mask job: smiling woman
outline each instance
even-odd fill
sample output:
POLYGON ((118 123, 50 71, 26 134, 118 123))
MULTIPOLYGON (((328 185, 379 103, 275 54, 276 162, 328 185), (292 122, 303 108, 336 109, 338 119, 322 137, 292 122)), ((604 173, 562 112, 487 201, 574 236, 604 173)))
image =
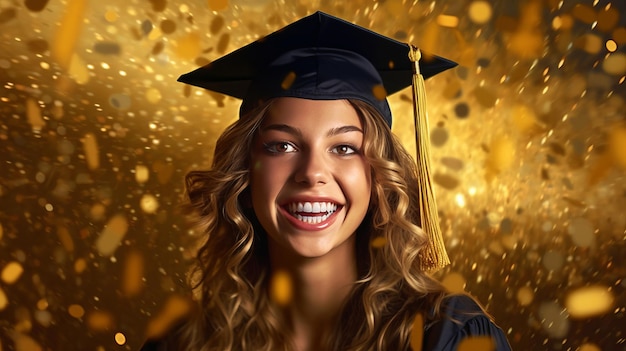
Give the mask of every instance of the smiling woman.
POLYGON ((164 338, 148 341, 142 350, 455 350, 460 349, 509 350, 507 338, 470 296, 449 295, 428 272, 448 263, 439 232, 429 224, 437 223, 436 212, 425 211, 421 177, 427 177, 391 132, 391 112, 385 96, 414 83, 417 89, 422 89, 420 71, 428 77, 455 65, 434 55, 419 67, 409 60, 410 47, 322 13, 316 13, 182 77, 181 81, 243 98, 240 117, 217 141, 212 170, 190 172, 186 179, 189 206, 204 236, 190 281, 196 292, 197 311, 164 338))

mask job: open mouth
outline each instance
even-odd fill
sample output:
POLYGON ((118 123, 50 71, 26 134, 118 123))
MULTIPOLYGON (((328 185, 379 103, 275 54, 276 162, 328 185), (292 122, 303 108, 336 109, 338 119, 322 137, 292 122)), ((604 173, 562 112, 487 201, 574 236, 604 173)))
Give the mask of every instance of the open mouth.
POLYGON ((285 207, 292 216, 302 222, 309 224, 318 224, 323 222, 331 216, 335 212, 342 206, 331 202, 296 202, 285 205, 285 207))

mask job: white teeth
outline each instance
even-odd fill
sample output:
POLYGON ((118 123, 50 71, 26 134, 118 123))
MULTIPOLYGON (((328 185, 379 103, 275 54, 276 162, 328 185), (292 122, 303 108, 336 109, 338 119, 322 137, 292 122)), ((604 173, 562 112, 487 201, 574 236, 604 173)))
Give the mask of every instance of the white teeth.
POLYGON ((324 221, 337 210, 337 204, 330 202, 299 202, 297 203, 292 203, 287 206, 289 210, 297 219, 306 223, 312 224, 316 224, 320 223, 324 221), (301 213, 309 213, 313 216, 302 216, 301 213))

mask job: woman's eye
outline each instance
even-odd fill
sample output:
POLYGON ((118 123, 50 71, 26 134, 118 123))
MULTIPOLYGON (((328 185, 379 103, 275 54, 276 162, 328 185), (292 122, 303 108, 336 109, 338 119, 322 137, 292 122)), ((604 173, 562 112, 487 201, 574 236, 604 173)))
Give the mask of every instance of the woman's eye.
POLYGON ((273 153, 288 153, 295 152, 296 150, 295 146, 290 143, 286 142, 276 142, 272 143, 264 144, 265 149, 270 152, 273 153))
POLYGON ((331 150, 331 152, 341 155, 347 155, 354 154, 357 152, 355 147, 348 145, 338 145, 331 150))

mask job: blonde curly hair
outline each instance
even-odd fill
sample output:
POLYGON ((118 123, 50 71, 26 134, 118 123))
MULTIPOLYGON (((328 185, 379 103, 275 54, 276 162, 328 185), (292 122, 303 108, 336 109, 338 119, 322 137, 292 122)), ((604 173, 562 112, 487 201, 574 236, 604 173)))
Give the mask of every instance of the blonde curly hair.
MULTIPOLYGON (((191 171, 186 177, 187 208, 193 215, 201 236, 195 265, 189 277, 198 306, 197 312, 179 329, 177 345, 185 345, 186 350, 208 351, 217 350, 291 350, 292 346, 284 332, 287 328, 279 310, 268 298, 269 263, 266 237, 251 208, 249 196, 250 151, 257 131, 272 102, 269 102, 228 127, 217 141, 211 171, 191 171)), ((393 350, 408 349, 412 324, 417 313, 427 317, 439 309, 444 293, 440 284, 420 269, 419 252, 427 245, 427 237, 419 227, 417 176, 415 163, 375 109, 360 100, 349 100, 361 119, 364 133, 363 153, 371 166, 372 198, 368 213, 357 231, 358 272, 359 278, 341 311, 336 326, 325 342, 328 350, 393 350)))

